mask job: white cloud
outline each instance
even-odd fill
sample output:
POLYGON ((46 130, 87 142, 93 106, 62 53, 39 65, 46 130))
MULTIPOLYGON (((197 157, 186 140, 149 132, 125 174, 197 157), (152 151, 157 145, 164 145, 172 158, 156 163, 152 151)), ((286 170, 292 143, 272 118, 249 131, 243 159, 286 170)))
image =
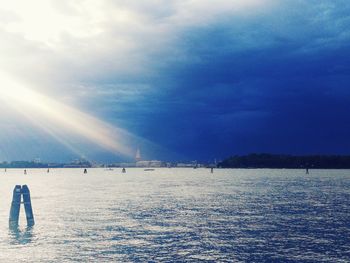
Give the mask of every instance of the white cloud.
POLYGON ((250 12, 253 7, 260 8, 262 4, 271 1, 243 0, 230 1, 224 0, 214 1, 202 1, 191 0, 183 1, 162 1, 158 0, 137 2, 104 0, 99 1, 87 0, 74 1, 52 0, 35 0, 28 2, 17 0, 12 1, 0 1, 0 50, 2 57, 0 68, 9 70, 22 77, 45 85, 57 83, 76 82, 106 77, 112 74, 118 76, 143 74, 151 71, 149 56, 168 48, 176 41, 180 30, 184 28, 209 23, 215 19, 233 12, 250 12))

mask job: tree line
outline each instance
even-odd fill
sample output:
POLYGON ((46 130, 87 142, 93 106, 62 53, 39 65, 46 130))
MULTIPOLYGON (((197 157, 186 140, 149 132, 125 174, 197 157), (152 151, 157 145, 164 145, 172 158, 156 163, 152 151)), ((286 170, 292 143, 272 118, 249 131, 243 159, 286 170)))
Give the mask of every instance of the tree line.
POLYGON ((291 155, 269 154, 264 153, 260 154, 252 153, 254 154, 244 155, 242 156, 238 155, 232 156, 223 161, 218 164, 219 167, 226 168, 304 168, 327 169, 350 169, 350 156, 338 155, 307 155, 301 156, 291 155))

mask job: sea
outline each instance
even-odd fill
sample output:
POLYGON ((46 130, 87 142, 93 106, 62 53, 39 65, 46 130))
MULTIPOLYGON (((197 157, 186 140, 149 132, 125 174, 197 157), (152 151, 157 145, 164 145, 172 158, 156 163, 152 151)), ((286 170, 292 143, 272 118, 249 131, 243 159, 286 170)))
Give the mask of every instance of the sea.
POLYGON ((214 169, 213 173, 204 168, 157 168, 153 171, 146 171, 141 168, 127 168, 124 174, 119 167, 112 170, 100 168, 89 168, 86 175, 82 169, 49 169, 27 169, 27 175, 20 169, 0 170, 0 262, 188 262, 350 262, 350 170, 310 170, 310 174, 305 174, 305 170, 279 169, 214 169), (26 184, 30 190, 35 222, 34 227, 27 227, 23 206, 21 206, 19 228, 9 228, 9 214, 14 186, 26 184))

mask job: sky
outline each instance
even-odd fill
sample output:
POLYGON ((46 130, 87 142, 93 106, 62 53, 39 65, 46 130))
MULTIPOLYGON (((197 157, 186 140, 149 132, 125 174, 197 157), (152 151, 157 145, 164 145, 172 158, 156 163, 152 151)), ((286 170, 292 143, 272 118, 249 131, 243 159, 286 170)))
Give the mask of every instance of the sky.
POLYGON ((56 0, 8 1, 0 0, 0 161, 40 159, 44 161, 64 162, 80 157, 103 162, 132 160, 138 147, 144 159, 209 161, 223 159, 232 155, 256 152, 292 154, 350 154, 350 88, 350 2, 346 0, 166 0, 129 1, 115 0, 56 0))

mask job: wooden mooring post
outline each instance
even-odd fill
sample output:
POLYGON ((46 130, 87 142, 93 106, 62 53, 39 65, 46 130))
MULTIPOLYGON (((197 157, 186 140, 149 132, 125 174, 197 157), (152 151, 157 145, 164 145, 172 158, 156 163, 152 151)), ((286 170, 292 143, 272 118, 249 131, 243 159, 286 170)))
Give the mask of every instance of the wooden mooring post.
POLYGON ((27 185, 19 186, 21 185, 16 185, 13 191, 13 197, 11 205, 9 220, 9 227, 11 228, 18 227, 19 220, 20 208, 21 203, 25 204, 24 205, 25 212, 26 214, 27 226, 33 226, 35 223, 34 218, 31 201, 29 189, 27 185))

